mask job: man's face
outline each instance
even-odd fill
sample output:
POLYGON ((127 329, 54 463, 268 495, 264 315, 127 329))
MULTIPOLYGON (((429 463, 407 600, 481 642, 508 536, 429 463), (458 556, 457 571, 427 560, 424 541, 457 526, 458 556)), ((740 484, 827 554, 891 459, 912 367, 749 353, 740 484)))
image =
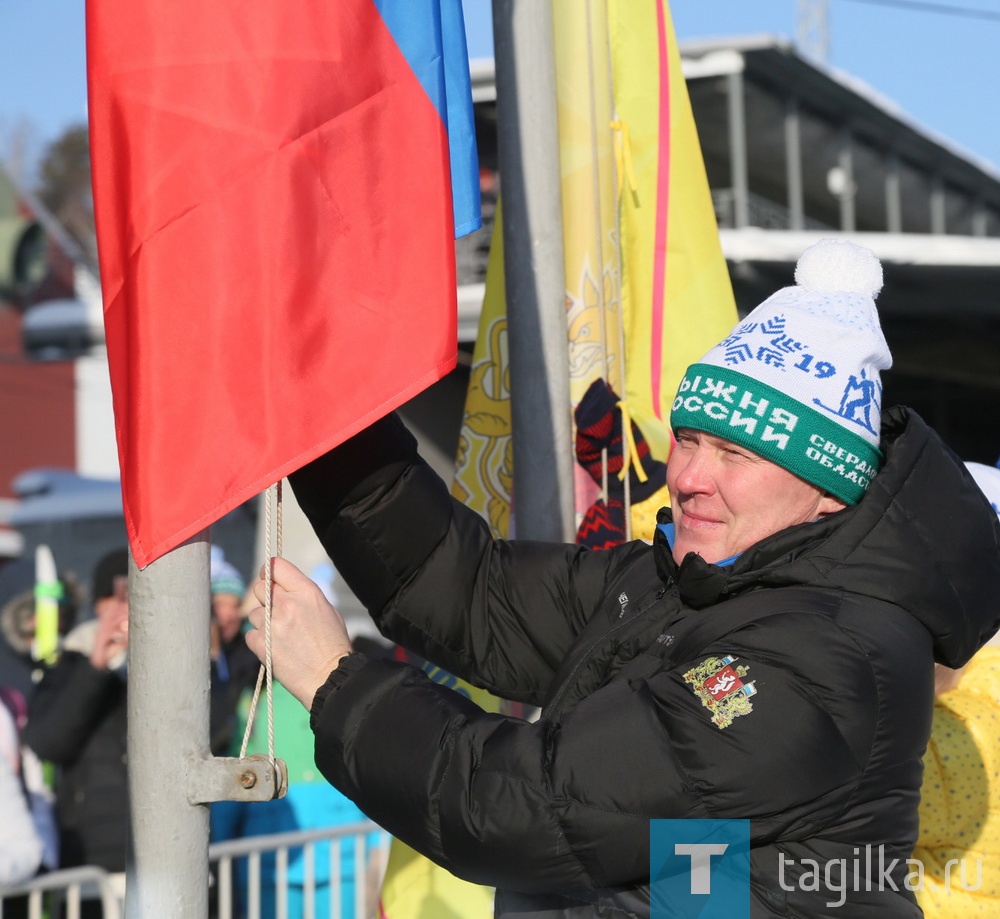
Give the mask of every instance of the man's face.
POLYGON ((694 552, 710 563, 716 563, 741 553, 762 539, 789 526, 811 520, 844 508, 844 504, 779 466, 722 438, 689 429, 678 429, 677 442, 668 460, 667 483, 671 498, 675 528, 674 558, 679 564, 689 552, 694 552))

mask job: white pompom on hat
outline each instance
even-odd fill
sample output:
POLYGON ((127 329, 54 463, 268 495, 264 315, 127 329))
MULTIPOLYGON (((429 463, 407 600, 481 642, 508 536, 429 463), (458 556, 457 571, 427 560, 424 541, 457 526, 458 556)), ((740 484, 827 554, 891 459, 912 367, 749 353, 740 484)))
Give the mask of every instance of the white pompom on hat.
POLYGON ((881 264, 872 251, 845 240, 826 239, 805 250, 798 261, 795 270, 795 280, 798 287, 816 291, 848 291, 864 293, 873 301, 883 287, 883 276, 881 264))
POLYGON ((719 436, 755 452, 851 505, 859 502, 884 459, 879 448, 882 398, 881 371, 891 367, 892 358, 882 333, 874 300, 883 284, 881 263, 872 251, 845 240, 823 239, 802 253, 795 270, 796 284, 777 291, 734 327, 731 334, 686 371, 671 410, 672 428, 691 428, 719 436))

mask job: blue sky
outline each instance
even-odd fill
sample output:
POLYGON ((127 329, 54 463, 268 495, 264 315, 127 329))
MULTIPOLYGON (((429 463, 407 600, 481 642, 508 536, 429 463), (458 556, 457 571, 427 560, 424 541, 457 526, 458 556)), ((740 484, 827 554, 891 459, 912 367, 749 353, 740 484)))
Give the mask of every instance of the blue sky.
MULTIPOLYGON (((987 17, 936 14, 915 9, 892 5, 910 0, 828 0, 830 49, 829 64, 861 80, 902 108, 912 119, 1000 169, 1000 128, 996 114, 1000 92, 1000 0, 936 0, 923 6, 948 6, 961 10, 982 10, 987 17)), ((69 124, 84 122, 86 115, 84 0, 0 0, 0 63, 3 91, 0 95, 0 155, 9 155, 11 136, 27 124, 37 149, 54 138, 69 124)), ((798 0, 674 0, 671 6, 678 39, 769 33, 795 39, 798 0)), ((491 0, 464 0, 471 55, 488 57, 492 53, 491 0)))

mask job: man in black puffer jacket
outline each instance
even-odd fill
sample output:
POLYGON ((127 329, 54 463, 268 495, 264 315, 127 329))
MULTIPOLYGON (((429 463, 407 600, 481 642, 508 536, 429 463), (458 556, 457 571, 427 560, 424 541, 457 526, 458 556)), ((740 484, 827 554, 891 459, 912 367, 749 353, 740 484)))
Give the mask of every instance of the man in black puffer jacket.
MULTIPOLYGON (((906 883, 916 832, 922 756, 930 730, 934 660, 958 667, 998 628, 994 594, 1000 581, 1000 523, 964 467, 917 415, 900 408, 881 416, 880 371, 891 363, 873 307, 882 272, 871 252, 829 240, 805 253, 792 286, 766 301, 685 376, 671 413, 677 443, 667 465, 672 508, 661 511, 656 539, 606 550, 492 539, 482 519, 451 499, 395 416, 387 418, 290 476, 297 498, 339 569, 386 636, 498 696, 543 707, 535 724, 485 712, 406 665, 352 653, 341 621, 317 588, 290 563, 275 559, 271 633, 275 674, 311 711, 318 765, 328 779, 392 834, 461 877, 497 888, 496 915, 520 919, 650 916, 650 820, 658 818, 749 819, 751 916, 905 917, 921 914, 906 883)), ((259 630, 247 642, 263 655, 259 630)), ((260 630, 262 608, 250 620, 260 630)))

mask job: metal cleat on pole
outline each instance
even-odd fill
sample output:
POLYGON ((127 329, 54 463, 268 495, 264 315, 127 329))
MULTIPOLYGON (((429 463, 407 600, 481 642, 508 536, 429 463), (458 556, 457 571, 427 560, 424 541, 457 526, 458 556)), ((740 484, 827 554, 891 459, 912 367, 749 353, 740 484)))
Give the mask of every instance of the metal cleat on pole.
POLYGON ((188 774, 188 801, 193 805, 224 801, 264 802, 284 797, 288 787, 288 771, 284 761, 263 755, 252 755, 244 758, 219 757, 189 761, 188 774))

